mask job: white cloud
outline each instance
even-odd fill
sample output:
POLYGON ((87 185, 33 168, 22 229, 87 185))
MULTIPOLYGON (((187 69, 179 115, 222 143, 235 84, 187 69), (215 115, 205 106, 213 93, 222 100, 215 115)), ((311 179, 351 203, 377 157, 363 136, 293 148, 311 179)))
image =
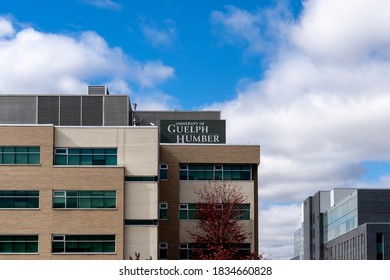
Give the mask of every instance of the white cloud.
MULTIPOLYGON (((278 33, 273 57, 263 79, 246 85, 238 90, 236 98, 227 103, 215 104, 209 108, 221 109, 223 118, 227 119, 228 142, 261 144, 260 184, 259 188, 260 202, 267 202, 260 210, 260 248, 273 259, 292 257, 294 225, 299 221, 299 212, 295 207, 307 197, 321 190, 329 190, 336 187, 352 187, 367 186, 360 180, 365 171, 362 165, 363 161, 390 161, 390 128, 387 123, 390 118, 390 81, 387 74, 390 70, 389 42, 390 10, 388 1, 340 0, 309 0, 304 2, 304 11, 296 22, 289 22, 289 29, 286 22, 266 22, 271 26, 284 26, 283 38, 278 33), (280 203, 291 205, 287 207, 274 206, 280 203)), ((264 40, 256 28, 256 23, 261 21, 258 11, 250 12, 230 7, 226 12, 214 12, 226 33, 232 36, 231 41, 247 38, 248 42, 260 42, 264 40), (248 33, 260 35, 252 36, 239 34, 245 25, 248 33), (245 17, 247 21, 233 20, 233 14, 245 17)), ((388 187, 388 180, 382 179, 380 187, 388 187)))
POLYGON ((147 94, 143 94, 142 91, 132 96, 135 98, 131 99, 137 104, 137 110, 180 110, 181 108, 177 99, 162 92, 157 90, 152 91, 148 90, 147 94))
POLYGON ((122 5, 111 0, 83 0, 81 1, 87 4, 92 5, 100 9, 116 10, 120 10, 122 9, 122 5))
POLYGON ((13 26, 10 21, 5 18, 0 18, 0 38, 3 37, 13 36, 15 32, 13 26))
POLYGON ((294 251, 293 243, 287 243, 286 240, 290 240, 295 231, 300 227, 300 215, 301 209, 299 204, 292 204, 288 205, 274 205, 269 208, 261 210, 259 214, 259 235, 261 236, 260 253, 263 253, 265 258, 276 259, 290 259, 294 251))
POLYGON ((250 48, 255 52, 257 52, 262 49, 262 42, 260 26, 261 17, 257 14, 252 14, 247 11, 239 9, 235 7, 231 6, 226 6, 227 12, 225 13, 219 11, 215 11, 211 14, 211 18, 212 22, 216 25, 222 25, 222 39, 231 44, 242 42, 249 44, 250 48))
POLYGON ((161 61, 155 61, 149 62, 143 64, 139 64, 136 74, 136 79, 142 87, 153 87, 169 78, 174 77, 174 69, 171 67, 164 66, 161 61))
POLYGON ((308 54, 322 59, 341 60, 345 62, 366 59, 371 55, 379 54, 381 56, 389 57, 390 39, 388 35, 388 28, 390 25, 390 18, 388 15, 390 7, 390 2, 385 0, 357 0, 335 1, 308 1, 304 2, 305 9, 299 24, 293 28, 293 34, 292 38, 295 44, 300 47, 308 54))
POLYGON ((164 20, 164 27, 157 27, 155 23, 147 23, 145 22, 141 23, 141 30, 146 39, 155 47, 160 47, 171 48, 174 44, 177 39, 177 32, 173 20, 164 20))
POLYGON ((274 40, 276 40, 286 32, 286 24, 290 19, 289 15, 285 6, 280 4, 272 9, 264 8, 258 10, 254 12, 250 12, 230 5, 225 6, 227 12, 215 11, 212 12, 210 18, 214 28, 214 32, 217 34, 221 41, 236 46, 244 47, 246 54, 257 54, 265 52, 273 51, 274 40), (281 20, 274 20, 277 18, 281 20))
MULTIPOLYGON (((87 85, 97 82, 101 84, 107 84, 111 86, 110 93, 136 94, 137 91, 145 88, 154 89, 174 76, 174 68, 165 65, 160 61, 148 61, 144 62, 138 61, 128 56, 119 48, 111 48, 103 38, 94 32, 90 31, 84 32, 78 36, 72 37, 65 35, 40 32, 32 28, 24 28, 16 31, 10 20, 0 16, 0 27, 4 34, 10 34, 14 32, 13 36, 0 36, 0 92, 5 93, 81 93, 86 92, 87 85)), ((163 102, 161 106, 167 106, 163 102)))

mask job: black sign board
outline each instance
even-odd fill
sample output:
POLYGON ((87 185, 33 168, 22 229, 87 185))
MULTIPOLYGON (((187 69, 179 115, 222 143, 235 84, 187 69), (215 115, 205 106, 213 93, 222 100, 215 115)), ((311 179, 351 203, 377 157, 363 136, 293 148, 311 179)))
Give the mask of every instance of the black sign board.
POLYGON ((176 120, 161 120, 160 125, 160 143, 174 143, 183 144, 187 143, 194 144, 226 144, 226 124, 225 120, 184 120, 180 121, 176 120))

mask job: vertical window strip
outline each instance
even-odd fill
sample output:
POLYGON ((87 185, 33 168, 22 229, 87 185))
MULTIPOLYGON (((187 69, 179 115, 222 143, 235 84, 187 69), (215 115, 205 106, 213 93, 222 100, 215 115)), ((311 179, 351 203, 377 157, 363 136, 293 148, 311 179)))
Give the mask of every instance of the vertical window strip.
POLYGON ((168 203, 164 202, 159 204, 159 219, 163 220, 167 220, 168 218, 168 203))
POLYGON ((161 165, 160 163, 159 174, 160 172, 159 176, 160 180, 167 180, 168 178, 168 164, 162 163, 161 165))
POLYGON ((168 259, 168 243, 166 242, 163 242, 159 243, 159 259, 168 259))

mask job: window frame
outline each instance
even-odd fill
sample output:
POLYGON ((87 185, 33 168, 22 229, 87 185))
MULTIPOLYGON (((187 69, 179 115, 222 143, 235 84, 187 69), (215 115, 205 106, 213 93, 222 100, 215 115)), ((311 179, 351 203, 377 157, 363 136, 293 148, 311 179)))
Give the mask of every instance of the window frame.
MULTIPOLYGON (((0 235, 0 255, 34 255, 39 254, 39 236, 34 234, 28 235, 8 234, 0 235), (21 243, 22 243, 25 249, 25 252, 20 252, 14 251, 17 244, 17 243, 21 243), (5 243, 9 243, 7 247, 8 247, 8 249, 10 244, 13 250, 12 252, 4 252, 4 249, 5 243), (26 248, 28 243, 29 244, 35 246, 33 247, 34 251, 32 252, 27 252, 26 248), (36 238, 36 240, 28 240, 26 239, 31 239, 29 238, 36 238), (24 236, 25 240, 17 240, 23 238, 24 236), (10 240, 3 240, 4 238, 10 240)), ((19 248, 21 244, 18 245, 19 248)))
POLYGON ((57 166, 118 166, 118 149, 115 147, 56 147, 54 150, 54 165, 57 166), (101 153, 97 152, 100 150, 104 151, 101 153), (111 158, 112 157, 111 161, 107 158, 111 158))
POLYGON ((51 254, 68 255, 74 254, 78 255, 82 254, 87 255, 101 255, 116 254, 116 234, 98 234, 100 235, 90 234, 83 235, 81 234, 52 234, 51 239, 51 254), (68 251, 70 246, 76 250, 81 248, 79 246, 80 244, 84 245, 84 249, 88 249, 90 250, 98 246, 104 249, 104 243, 112 243, 114 250, 105 252, 103 251, 68 251), (104 239, 104 237, 108 238, 113 236, 113 240, 104 239), (62 247, 64 251, 55 251, 56 249, 60 249, 62 247), (79 239, 74 239, 71 237, 79 237, 79 239), (100 237, 102 239, 92 239, 100 237), (57 247, 55 249, 55 242, 57 247), (63 244, 63 246, 60 245, 63 244))
POLYGON ((160 202, 159 205, 159 220, 168 220, 168 203, 166 202, 160 202), (167 212, 166 213, 164 216, 163 212, 167 212), (165 208, 164 206, 165 204, 165 208), (166 211, 163 211, 164 210, 166 211))
POLYGON ((167 181, 168 179, 168 171, 169 167, 168 164, 164 163, 160 163, 159 166, 159 180, 162 181, 167 181))
POLYGON ((32 146, 0 146, 0 165, 40 165, 41 159, 40 154, 42 149, 37 144, 32 146), (22 156, 24 157, 23 162, 18 162, 22 156), (37 156, 37 158, 33 158, 33 156, 37 156), (12 158, 11 162, 8 161, 12 158), (21 151, 24 150, 26 151, 21 151))
MULTIPOLYGON (((179 220, 183 221, 188 220, 198 220, 196 212, 197 212, 198 203, 180 203, 179 206, 179 220), (184 214, 182 213, 186 213, 184 219, 184 214)), ((241 214, 238 219, 238 220, 243 221, 250 221, 251 216, 250 213, 250 203, 242 203, 237 205, 236 210, 237 212, 241 212, 241 214)), ((223 209, 223 205, 221 204, 216 204, 215 206, 215 210, 218 211, 222 211, 223 209)))
POLYGON ((168 243, 166 242, 160 242, 159 245, 159 260, 167 260, 168 258, 168 243), (162 250, 166 251, 166 258, 162 258, 161 256, 161 252, 162 250))
POLYGON ((218 181, 222 180, 233 181, 253 181, 253 176, 251 164, 179 164, 179 179, 185 181, 199 180, 200 181, 209 180, 218 181))
POLYGON ((52 190, 52 208, 60 210, 104 210, 117 209, 117 190, 98 190, 95 189, 91 190, 52 190), (114 207, 104 207, 105 201, 115 198, 115 203, 114 207), (93 199, 102 199, 101 203, 103 203, 103 207, 92 207, 93 203, 93 199), (91 207, 80 207, 81 200, 84 200, 89 198, 91 207), (63 207, 57 206, 56 208, 56 203, 62 203, 60 202, 55 202, 55 198, 63 198, 65 202, 61 202, 65 205, 63 207), (77 207, 67 207, 69 202, 75 200, 77 207), (92 191, 93 192, 103 192, 103 195, 92 195, 92 191), (114 192, 114 195, 105 195, 105 192, 114 192), (69 195, 68 192, 76 192, 76 195, 69 195), (87 192, 91 193, 90 195, 85 195, 87 192))
POLYGON ((21 210, 29 210, 40 209, 40 191, 38 190, 0 190, 0 210, 14 210, 12 209, 21 210), (36 207, 20 207, 16 207, 18 203, 20 203, 23 201, 16 201, 21 199, 25 199, 24 203, 28 206, 29 203, 34 206, 36 205, 36 207), (14 207, 3 207, 3 203, 4 205, 7 198, 9 199, 13 199, 12 202, 11 201, 7 202, 7 204, 11 203, 14 207), (12 192, 14 194, 6 194, 7 192, 11 193, 12 192), (23 195, 20 193, 25 193, 25 195, 23 195), (17 195, 18 192, 20 195, 17 195), (29 200, 33 200, 31 201, 29 202, 29 200), (27 194, 30 193, 30 195, 27 194))

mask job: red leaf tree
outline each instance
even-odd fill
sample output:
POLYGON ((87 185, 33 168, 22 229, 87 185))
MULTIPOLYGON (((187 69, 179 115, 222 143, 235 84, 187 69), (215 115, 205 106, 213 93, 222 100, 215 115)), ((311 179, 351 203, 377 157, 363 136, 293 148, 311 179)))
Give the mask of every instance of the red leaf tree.
POLYGON ((244 227, 240 218, 243 214, 240 207, 248 200, 242 193, 240 187, 235 186, 231 186, 222 181, 211 181, 210 183, 199 190, 194 191, 198 198, 197 213, 198 222, 193 230, 186 230, 189 235, 195 242, 198 246, 192 249, 192 258, 204 260, 223 260, 246 259, 261 259, 256 253, 252 252, 245 255, 239 254, 240 245, 246 241, 252 235, 244 227))

